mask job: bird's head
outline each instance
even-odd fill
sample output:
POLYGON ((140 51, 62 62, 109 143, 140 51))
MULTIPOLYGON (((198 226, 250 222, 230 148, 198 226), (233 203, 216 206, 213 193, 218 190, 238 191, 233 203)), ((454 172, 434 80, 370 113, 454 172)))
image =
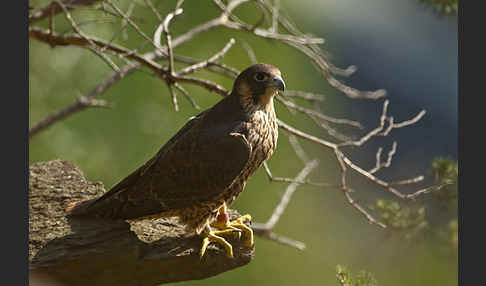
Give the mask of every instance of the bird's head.
POLYGON ((232 94, 240 97, 243 104, 246 105, 258 106, 262 108, 265 108, 274 101, 271 99, 276 95, 278 91, 285 91, 285 84, 281 76, 281 73, 278 68, 268 64, 258 63, 260 64, 255 64, 249 67, 240 73, 236 79, 233 87, 232 94))

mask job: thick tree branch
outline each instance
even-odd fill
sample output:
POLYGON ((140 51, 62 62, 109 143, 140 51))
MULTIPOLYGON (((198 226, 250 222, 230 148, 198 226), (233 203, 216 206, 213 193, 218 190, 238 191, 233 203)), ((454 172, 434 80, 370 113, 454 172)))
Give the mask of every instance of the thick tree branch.
MULTIPOLYGON (((98 196, 104 192, 103 185, 97 182, 87 182, 81 171, 71 163, 60 160, 31 164, 29 172, 29 249, 30 273, 32 277, 42 276, 65 285, 157 285, 165 283, 206 278, 244 265, 250 262, 253 256, 253 249, 244 248, 237 239, 227 238, 233 246, 235 258, 231 259, 226 256, 225 250, 216 244, 211 244, 203 258, 199 259, 199 249, 201 245, 201 238, 193 234, 186 233, 183 226, 173 219, 146 220, 138 222, 115 221, 111 220, 66 219, 64 209, 69 203, 98 196)), ((232 220, 239 216, 235 211, 231 211, 232 220)))

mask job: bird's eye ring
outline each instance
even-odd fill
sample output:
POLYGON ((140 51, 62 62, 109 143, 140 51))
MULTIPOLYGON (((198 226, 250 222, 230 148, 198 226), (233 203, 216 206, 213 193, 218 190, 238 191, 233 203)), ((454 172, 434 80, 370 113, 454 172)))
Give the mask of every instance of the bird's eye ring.
POLYGON ((256 81, 262 81, 266 79, 266 75, 264 73, 258 72, 260 73, 256 73, 254 77, 256 81))

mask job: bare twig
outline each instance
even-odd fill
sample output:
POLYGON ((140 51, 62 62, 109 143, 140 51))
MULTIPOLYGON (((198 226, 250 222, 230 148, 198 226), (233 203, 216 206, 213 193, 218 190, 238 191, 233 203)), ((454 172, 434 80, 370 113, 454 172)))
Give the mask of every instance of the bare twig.
POLYGON ((130 17, 126 14, 111 0, 105 0, 105 2, 109 4, 116 12, 119 15, 133 28, 134 28, 137 33, 141 35, 144 39, 151 43, 156 49, 157 47, 150 37, 147 36, 138 26, 130 17))
MULTIPOLYGON (((331 127, 329 123, 313 116, 311 116, 311 117, 316 124, 321 128, 325 130, 331 136, 341 141, 352 141, 351 137, 348 136, 343 134, 335 129, 336 128, 331 127)), ((314 109, 318 112, 322 113, 320 106, 318 102, 314 102, 314 109)))
POLYGON ((230 40, 221 51, 216 54, 207 60, 192 65, 178 72, 177 71, 177 76, 183 76, 188 74, 193 73, 198 70, 206 68, 210 65, 212 64, 220 58, 224 56, 233 45, 234 45, 235 41, 232 37, 230 40))
MULTIPOLYGON (((58 5, 57 1, 52 1, 52 2, 43 7, 35 9, 29 12, 29 25, 37 22, 48 17, 52 17, 64 10, 58 5)), ((88 6, 100 0, 66 0, 62 2, 64 5, 69 4, 68 8, 66 9, 70 10, 77 6, 88 6)))
POLYGON ((245 41, 240 41, 241 46, 246 50, 248 57, 249 58, 251 63, 254 64, 258 63, 258 61, 256 57, 255 53, 249 44, 245 41))
POLYGON ((387 161, 383 162, 381 160, 381 154, 383 150, 384 149, 380 147, 378 150, 376 154, 376 163, 374 168, 368 171, 368 172, 372 174, 378 171, 383 168, 387 168, 390 167, 393 155, 396 153, 397 144, 396 140, 395 142, 393 142, 392 148, 389 152, 388 154, 387 161))
POLYGON ((347 119, 342 119, 330 117, 316 111, 302 107, 282 98, 283 97, 277 96, 276 99, 279 103, 280 102, 286 106, 299 112, 301 112, 309 116, 317 117, 318 118, 325 121, 331 122, 337 124, 342 124, 351 126, 359 128, 363 128, 359 122, 347 119))
POLYGON ((299 181, 295 179, 290 178, 278 177, 274 177, 268 166, 269 165, 265 162, 264 161, 263 166, 268 178, 271 182, 275 182, 292 183, 306 184, 317 187, 332 187, 332 185, 324 183, 319 183, 313 182, 309 180, 303 180, 299 181))
POLYGON ((278 23, 280 4, 280 0, 274 0, 274 3, 272 11, 272 26, 270 30, 273 33, 277 33, 278 31, 278 23))
POLYGON ((303 163, 306 163, 310 161, 310 159, 300 144, 295 136, 291 134, 289 134, 288 138, 291 145, 293 149, 299 158, 303 163))
MULTIPOLYGON (((168 14, 161 25, 163 27, 162 30, 166 40, 168 59, 169 60, 168 75, 169 75, 166 80, 175 110, 175 111, 179 111, 176 94, 173 88, 174 81, 171 79, 175 76, 174 65, 173 52, 171 35, 169 31, 169 25, 172 20, 176 16, 182 14, 183 10, 182 8, 178 8, 173 12, 168 14)), ((160 48, 160 45, 156 45, 156 47, 160 48)))
MULTIPOLYGON (((163 20, 163 19, 161 15, 157 10, 155 6, 153 4, 151 0, 144 0, 144 1, 147 5, 148 6, 149 6, 152 11, 156 16, 160 23, 161 22, 162 24, 163 20)), ((179 8, 178 6, 177 8, 179 8)))
POLYGON ((200 106, 198 105, 197 104, 194 100, 190 95, 183 87, 176 83, 174 83, 174 87, 181 92, 184 96, 191 104, 196 110, 200 110, 200 106))
POLYGON ((286 97, 292 97, 301 98, 305 100, 312 101, 317 101, 321 102, 325 100, 324 99, 323 95, 315 94, 307 92, 291 90, 287 90, 282 94, 286 97))
POLYGON ((404 121, 400 123, 393 123, 393 117, 388 117, 387 112, 389 100, 385 100, 383 105, 382 114, 380 117, 380 122, 379 126, 370 131, 358 140, 354 141, 350 141, 344 142, 339 144, 340 147, 347 146, 361 146, 375 136, 387 136, 393 128, 394 129, 401 128, 415 123, 421 119, 425 114, 425 110, 423 110, 416 115, 412 119, 404 121), (387 121, 389 122, 388 127, 385 127, 387 121))
MULTIPOLYGON (((70 105, 55 112, 39 122, 33 126, 29 130, 29 139, 31 138, 39 132, 47 128, 56 122, 60 121, 75 113, 83 110, 86 108, 92 106, 78 99, 76 102, 70 105)), ((118 72, 109 77, 104 80, 85 97, 93 102, 95 98, 103 94, 107 89, 115 84, 119 80, 135 70, 130 66, 127 65, 118 72)))
MULTIPOLYGON (((280 202, 275 209, 271 216, 264 225, 268 228, 272 229, 278 221, 286 208, 289 202, 299 183, 294 182, 288 186, 280 202)), ((296 177, 296 181, 301 181, 314 169, 318 166, 318 160, 313 160, 308 163, 296 177)))
POLYGON ((299 185, 299 181, 303 181, 308 175, 308 174, 318 166, 318 161, 315 159, 306 164, 305 166, 299 173, 295 178, 295 181, 290 184, 286 189, 279 203, 274 210, 270 218, 264 223, 256 223, 252 225, 252 227, 257 235, 283 243, 294 247, 298 249, 303 250, 305 246, 302 242, 298 242, 278 236, 273 234, 272 230, 279 220, 281 216, 285 210, 293 194, 299 185))

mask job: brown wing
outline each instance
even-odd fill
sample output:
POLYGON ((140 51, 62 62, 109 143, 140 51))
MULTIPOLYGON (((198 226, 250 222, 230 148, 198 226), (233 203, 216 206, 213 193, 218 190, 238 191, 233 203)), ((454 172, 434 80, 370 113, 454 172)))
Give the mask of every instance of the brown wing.
POLYGON ((245 167, 250 157, 251 147, 244 135, 232 131, 239 130, 238 122, 222 122, 216 125, 205 122, 203 112, 188 123, 149 161, 124 179, 100 198, 87 203, 77 209, 71 211, 71 215, 92 215, 113 218, 129 219, 161 213, 172 210, 185 208, 197 203, 210 200, 221 193, 231 185, 245 167))

